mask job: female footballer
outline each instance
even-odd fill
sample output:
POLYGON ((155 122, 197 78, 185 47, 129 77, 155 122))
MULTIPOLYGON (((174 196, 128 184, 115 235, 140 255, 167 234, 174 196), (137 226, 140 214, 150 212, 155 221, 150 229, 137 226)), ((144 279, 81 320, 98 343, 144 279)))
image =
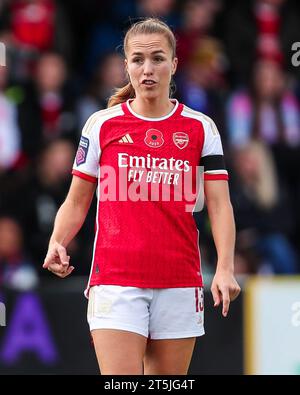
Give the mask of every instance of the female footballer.
POLYGON ((238 296, 240 288, 235 279, 233 262, 234 258, 235 226, 228 188, 228 176, 224 163, 220 136, 214 122, 202 113, 194 111, 170 97, 170 85, 177 66, 176 41, 170 28, 159 19, 147 18, 132 25, 124 39, 125 67, 130 82, 110 98, 108 108, 94 113, 84 125, 72 172, 73 178, 67 198, 58 211, 43 267, 60 277, 67 277, 73 270, 66 248, 84 222, 96 189, 97 199, 96 230, 91 271, 86 292, 88 298, 88 320, 101 373, 111 375, 139 374, 152 375, 183 375, 187 374, 197 336, 203 335, 203 289, 197 229, 190 206, 196 206, 197 194, 191 192, 197 189, 197 169, 204 168, 204 194, 218 256, 216 272, 211 287, 215 307, 221 304, 224 318, 228 313, 230 302, 238 296))

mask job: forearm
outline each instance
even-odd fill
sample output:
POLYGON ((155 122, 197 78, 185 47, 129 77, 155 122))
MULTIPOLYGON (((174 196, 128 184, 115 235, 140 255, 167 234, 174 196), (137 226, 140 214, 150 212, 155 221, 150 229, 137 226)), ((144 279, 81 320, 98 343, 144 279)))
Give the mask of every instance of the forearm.
POLYGON ((56 216, 52 235, 50 239, 49 245, 50 245, 56 242, 66 247, 70 242, 76 235, 80 229, 83 224, 86 217, 87 212, 82 207, 78 207, 73 201, 66 200, 59 209, 56 216))
POLYGON ((232 206, 229 200, 224 202, 213 203, 207 204, 209 217, 211 225, 213 237, 217 252, 218 258, 218 264, 217 269, 221 269, 226 270, 233 272, 234 268, 233 266, 234 256, 235 238, 236 232, 232 206))

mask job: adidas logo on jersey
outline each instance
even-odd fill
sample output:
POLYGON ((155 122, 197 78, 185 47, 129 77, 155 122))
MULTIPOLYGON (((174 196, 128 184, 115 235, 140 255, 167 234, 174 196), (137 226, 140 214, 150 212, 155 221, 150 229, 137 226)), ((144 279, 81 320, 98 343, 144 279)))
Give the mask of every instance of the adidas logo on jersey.
POLYGON ((129 134, 126 134, 126 135, 122 137, 119 141, 119 143, 128 143, 132 144, 133 142, 133 141, 129 134))

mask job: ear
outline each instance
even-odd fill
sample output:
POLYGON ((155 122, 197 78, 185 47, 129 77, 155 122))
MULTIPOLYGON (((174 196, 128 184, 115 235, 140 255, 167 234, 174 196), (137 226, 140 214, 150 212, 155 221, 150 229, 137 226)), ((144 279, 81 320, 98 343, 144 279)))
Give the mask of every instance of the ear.
POLYGON ((125 72, 126 76, 129 82, 130 82, 130 78, 128 70, 128 63, 127 59, 124 60, 125 72))
POLYGON ((171 74, 174 75, 176 72, 178 63, 178 59, 179 58, 175 57, 172 62, 172 70, 171 74))

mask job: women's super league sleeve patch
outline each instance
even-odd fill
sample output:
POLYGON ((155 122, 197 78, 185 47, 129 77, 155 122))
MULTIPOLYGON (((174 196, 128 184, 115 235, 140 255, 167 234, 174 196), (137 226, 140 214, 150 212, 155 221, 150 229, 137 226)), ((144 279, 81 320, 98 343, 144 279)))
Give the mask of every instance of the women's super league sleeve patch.
POLYGON ((76 155, 76 162, 77 166, 78 166, 86 162, 89 146, 89 139, 83 136, 81 136, 81 137, 76 155))

